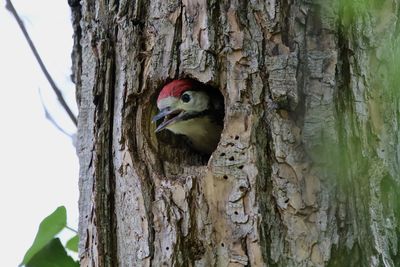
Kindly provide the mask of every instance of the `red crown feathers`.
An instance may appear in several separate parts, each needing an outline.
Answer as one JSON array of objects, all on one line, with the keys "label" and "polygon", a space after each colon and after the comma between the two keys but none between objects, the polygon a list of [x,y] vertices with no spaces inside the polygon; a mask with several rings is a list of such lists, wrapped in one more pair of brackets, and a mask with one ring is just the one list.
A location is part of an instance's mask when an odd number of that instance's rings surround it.
[{"label": "red crown feathers", "polygon": [[193,88],[194,84],[194,82],[188,79],[180,79],[178,80],[174,80],[164,86],[159,95],[157,101],[158,102],[162,99],[172,96],[173,97],[180,97],[184,91]]}]

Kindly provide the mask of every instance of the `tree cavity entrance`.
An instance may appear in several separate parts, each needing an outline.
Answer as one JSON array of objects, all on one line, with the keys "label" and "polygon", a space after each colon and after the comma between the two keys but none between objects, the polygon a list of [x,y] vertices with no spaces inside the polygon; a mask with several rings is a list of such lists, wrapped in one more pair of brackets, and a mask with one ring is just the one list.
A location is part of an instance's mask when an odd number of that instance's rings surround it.
[{"label": "tree cavity entrance", "polygon": [[155,95],[155,113],[152,117],[159,151],[162,159],[176,163],[186,163],[190,165],[204,165],[216,148],[219,142],[223,128],[225,111],[224,102],[224,98],[220,91],[216,88],[193,79],[184,78],[172,80],[162,85],[160,89]]}]

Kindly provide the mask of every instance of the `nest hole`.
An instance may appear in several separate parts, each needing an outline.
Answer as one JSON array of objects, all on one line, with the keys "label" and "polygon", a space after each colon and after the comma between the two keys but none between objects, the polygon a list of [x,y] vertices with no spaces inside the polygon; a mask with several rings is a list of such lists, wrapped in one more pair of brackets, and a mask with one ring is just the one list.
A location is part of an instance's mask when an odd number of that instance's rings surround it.
[{"label": "nest hole", "polygon": [[[159,109],[175,109],[179,110],[156,121],[151,128],[155,136],[156,140],[157,153],[163,161],[179,165],[188,165],[195,166],[206,165],[211,155],[215,150],[220,140],[223,129],[225,113],[224,99],[223,95],[217,88],[207,84],[202,83],[193,79],[181,79],[179,80],[173,80],[163,84],[157,92],[153,96],[154,107],[152,109],[152,118],[161,111]],[[189,91],[205,93],[208,97],[208,106],[205,110],[192,112],[187,112],[183,107],[188,104],[188,99],[182,97],[184,93]],[[157,102],[158,97],[164,90],[167,86],[173,91],[182,91],[182,84],[178,81],[186,81],[192,87],[184,88],[182,95],[178,96],[172,96],[170,101],[178,101],[168,106],[163,103]],[[184,130],[179,129],[179,131],[187,131],[187,134],[177,132],[176,127],[171,127],[173,123],[182,125],[185,127],[192,127]],[[204,129],[207,136],[204,140],[196,138],[196,134]],[[159,128],[162,123],[168,125],[155,133],[155,129]],[[212,146],[202,145],[212,139]],[[214,129],[212,134],[210,129]],[[177,84],[176,88],[172,85]],[[194,98],[196,93],[191,96]],[[167,123],[172,120],[171,124]],[[216,124],[217,128],[213,128]]]}]

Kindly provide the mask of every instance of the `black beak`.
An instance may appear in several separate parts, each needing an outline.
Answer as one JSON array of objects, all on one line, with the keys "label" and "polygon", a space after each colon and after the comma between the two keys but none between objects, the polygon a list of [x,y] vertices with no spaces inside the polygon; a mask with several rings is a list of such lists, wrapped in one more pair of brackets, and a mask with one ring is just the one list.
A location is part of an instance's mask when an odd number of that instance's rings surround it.
[{"label": "black beak", "polygon": [[162,110],[156,115],[152,118],[152,122],[155,122],[163,118],[165,118],[165,120],[156,128],[155,132],[158,132],[164,129],[169,125],[174,122],[179,121],[183,114],[182,110],[178,109],[172,110],[170,108],[166,108]]},{"label": "black beak", "polygon": [[162,110],[156,115],[152,118],[152,122],[155,122],[165,117],[173,112],[173,110],[168,109],[170,108],[166,108]]}]

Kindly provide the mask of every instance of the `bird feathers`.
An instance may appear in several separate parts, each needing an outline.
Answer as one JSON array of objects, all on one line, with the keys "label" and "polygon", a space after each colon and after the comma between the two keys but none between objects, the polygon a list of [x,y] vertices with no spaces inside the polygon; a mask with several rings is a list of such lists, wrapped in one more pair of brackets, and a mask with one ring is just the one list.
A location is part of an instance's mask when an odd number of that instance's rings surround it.
[{"label": "bird feathers", "polygon": [[189,79],[181,79],[179,80],[174,80],[163,87],[163,88],[159,94],[157,101],[158,102],[163,99],[169,97],[175,97],[179,98],[183,92],[194,87],[195,82]]},{"label": "bird feathers", "polygon": [[160,111],[160,113],[154,116],[153,121],[157,121],[164,118],[164,121],[157,126],[156,133],[166,128],[176,134],[187,136],[190,141],[194,149],[200,152],[209,154],[215,149],[219,141],[223,126],[224,110],[224,100],[222,94],[217,90],[212,87],[190,79],[182,79],[173,81],[164,86],[159,94],[157,101],[157,105]]}]

